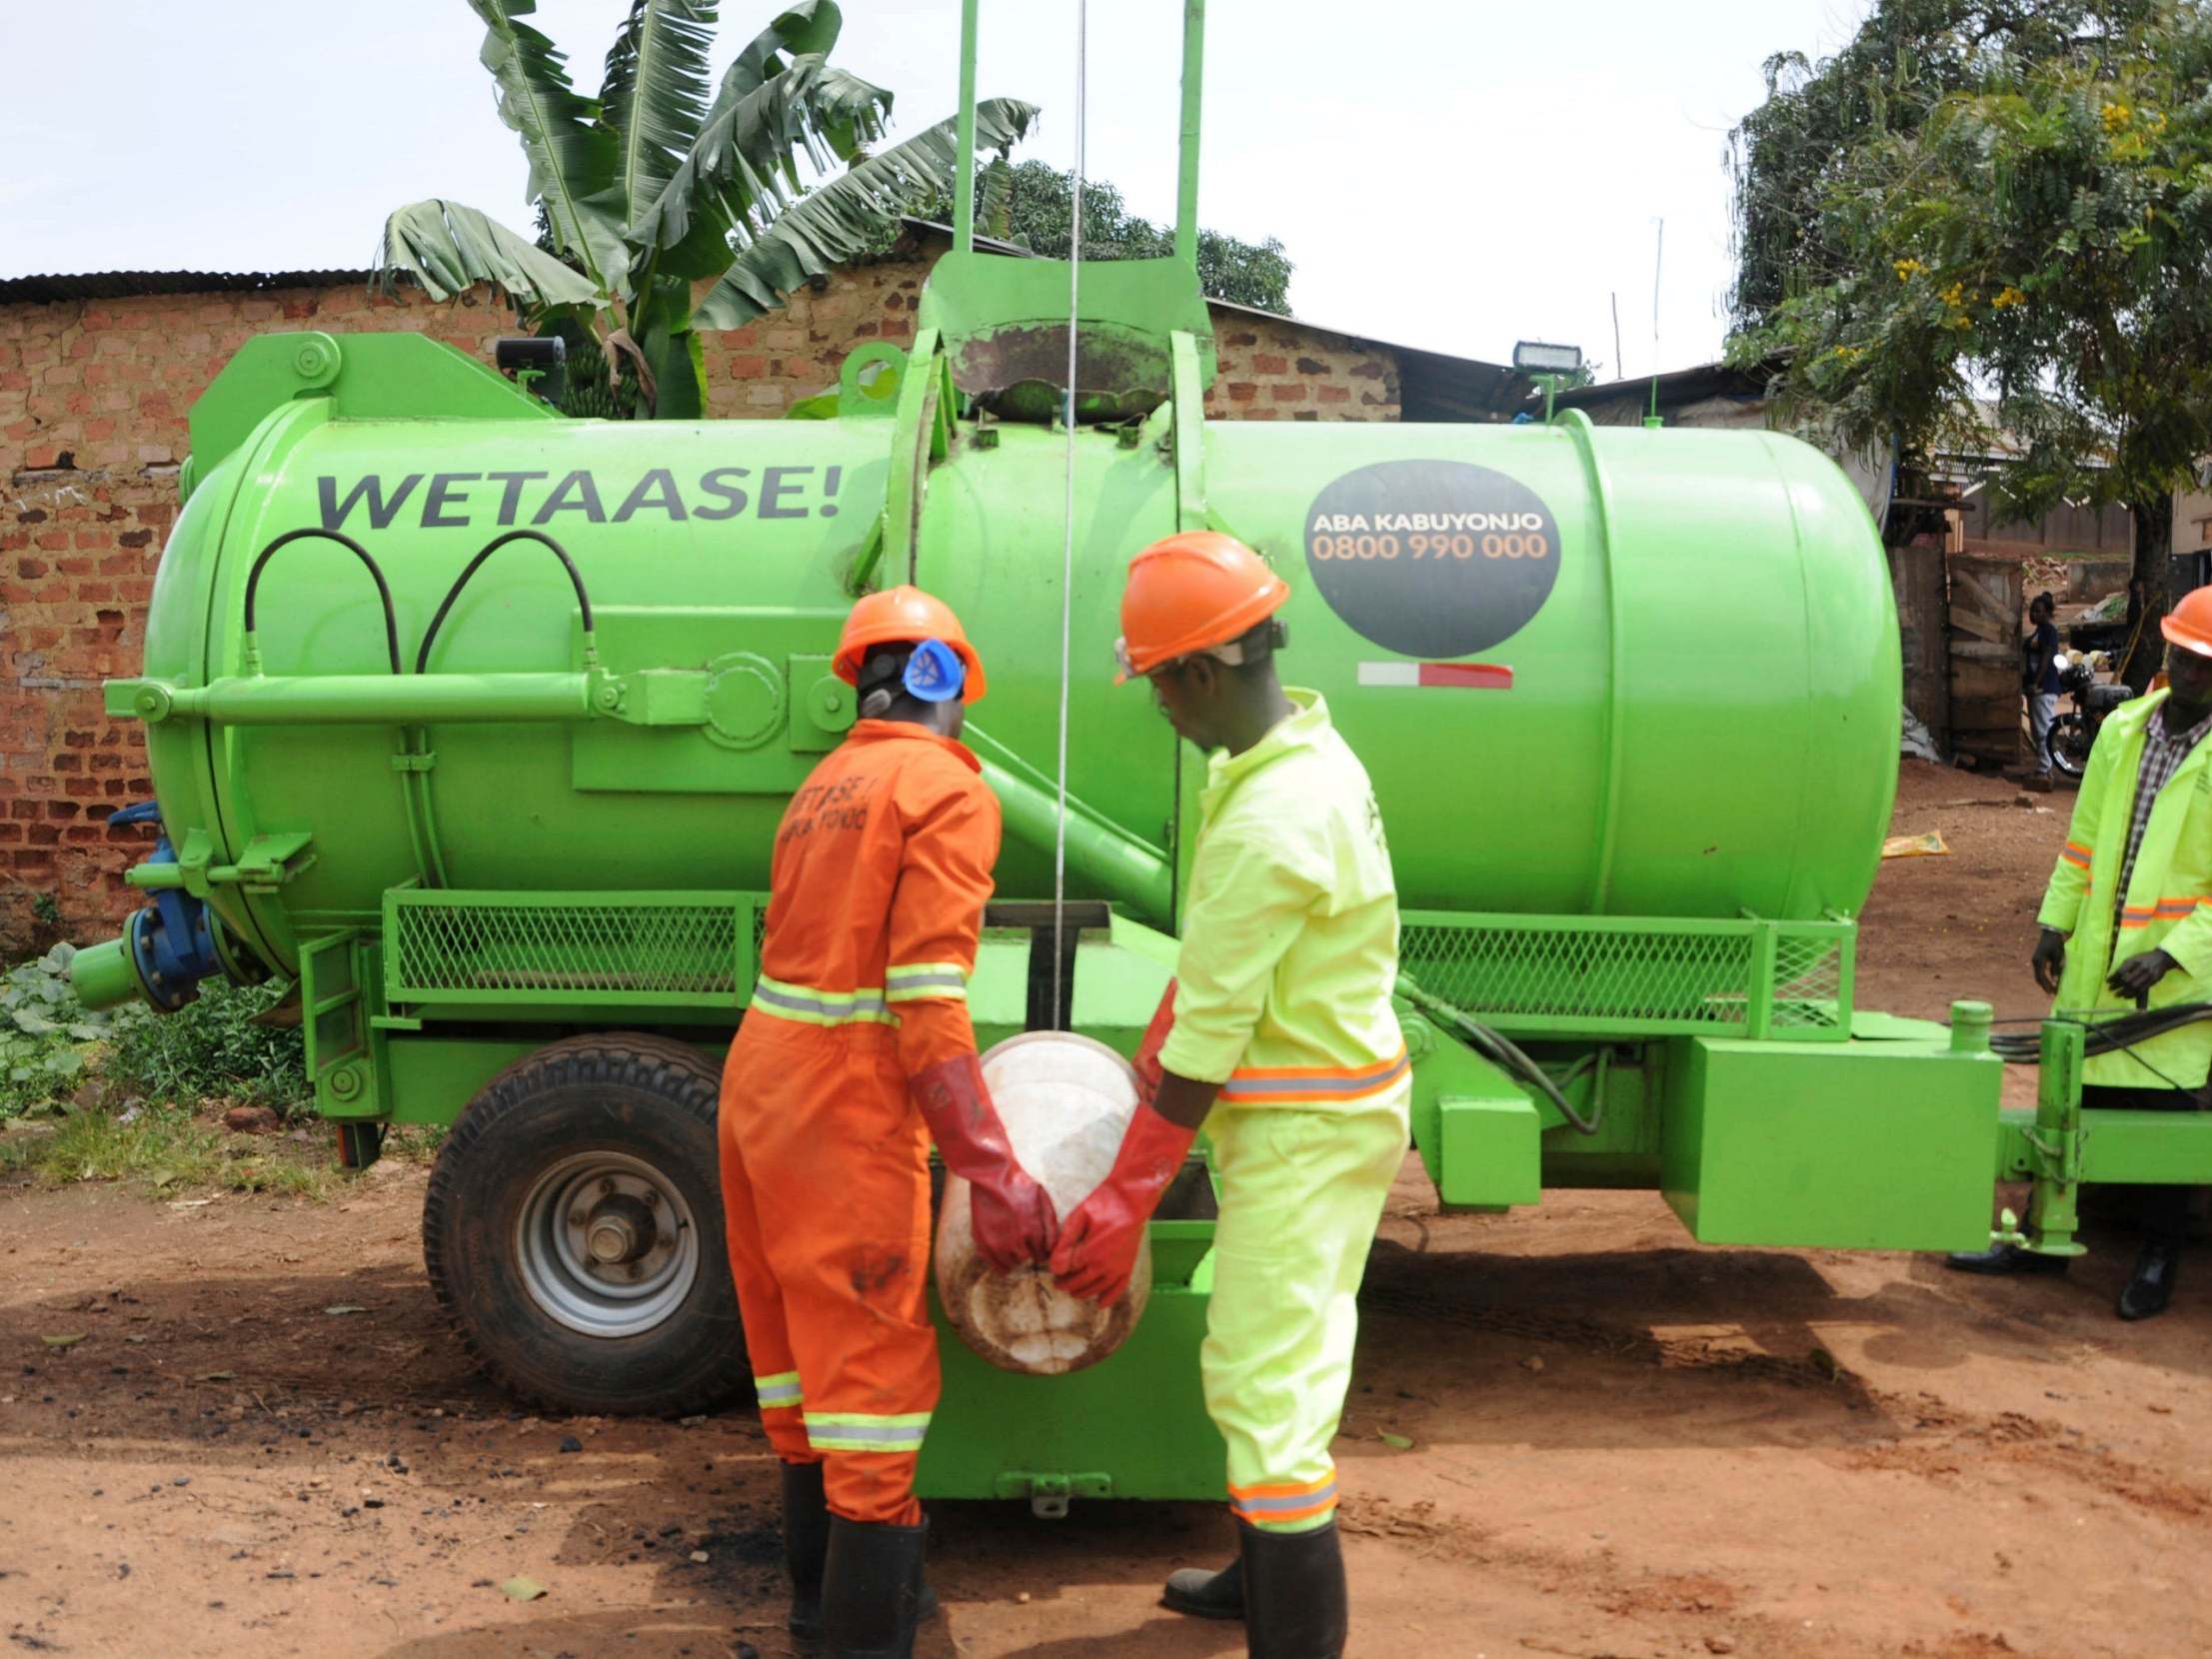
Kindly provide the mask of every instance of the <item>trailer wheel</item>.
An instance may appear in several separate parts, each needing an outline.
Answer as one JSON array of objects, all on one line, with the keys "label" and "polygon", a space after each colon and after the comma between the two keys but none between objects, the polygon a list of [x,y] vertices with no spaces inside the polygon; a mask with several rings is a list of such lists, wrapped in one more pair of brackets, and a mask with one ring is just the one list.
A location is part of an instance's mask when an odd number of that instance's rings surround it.
[{"label": "trailer wheel", "polygon": [[682,1042],[645,1034],[611,1033],[555,1041],[497,1075],[471,1102],[444,1143],[428,1187],[423,1228],[426,1264],[435,1294],[471,1351],[501,1384],[541,1408],[589,1414],[690,1414],[741,1396],[749,1380],[741,1321],[725,1252],[716,1127],[719,1081],[709,1061]]}]

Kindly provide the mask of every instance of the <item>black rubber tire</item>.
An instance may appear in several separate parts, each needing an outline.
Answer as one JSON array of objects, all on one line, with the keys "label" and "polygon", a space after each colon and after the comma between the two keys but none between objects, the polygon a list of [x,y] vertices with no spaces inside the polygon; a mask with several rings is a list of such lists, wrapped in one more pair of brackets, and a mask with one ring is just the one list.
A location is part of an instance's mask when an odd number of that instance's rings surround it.
[{"label": "black rubber tire", "polygon": [[[720,1080],[708,1058],[690,1045],[660,1035],[620,1032],[569,1038],[537,1050],[492,1079],[466,1108],[441,1148],[426,1194],[423,1228],[426,1267],[438,1300],[470,1351],[499,1384],[543,1410],[595,1415],[689,1415],[747,1396],[750,1380],[740,1315],[727,1264],[716,1127]],[[700,1231],[700,1271],[686,1298],[664,1322],[634,1337],[595,1337],[566,1327],[543,1311],[524,1286],[516,1256],[517,1225],[524,1201],[549,1162],[593,1149],[623,1152],[652,1164],[680,1191]]]},{"label": "black rubber tire", "polygon": [[2051,765],[2061,774],[2070,779],[2080,779],[2092,741],[2086,734],[2083,718],[2079,713],[2069,712],[2055,716],[2045,735],[2045,754]]}]

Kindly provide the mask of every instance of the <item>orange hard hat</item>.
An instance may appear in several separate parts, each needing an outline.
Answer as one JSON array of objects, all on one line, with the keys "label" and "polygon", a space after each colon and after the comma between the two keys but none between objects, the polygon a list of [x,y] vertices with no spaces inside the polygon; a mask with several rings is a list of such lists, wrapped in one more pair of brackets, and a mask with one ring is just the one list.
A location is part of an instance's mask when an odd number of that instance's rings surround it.
[{"label": "orange hard hat", "polygon": [[2212,587],[2200,587],[2187,594],[2160,622],[2161,632],[2170,643],[2201,656],[2212,657]]},{"label": "orange hard hat", "polygon": [[987,684],[985,671],[956,614],[944,602],[914,586],[905,585],[862,597],[847,618],[833,662],[833,672],[848,684],[857,686],[863,662],[870,648],[885,644],[911,644],[935,638],[958,654],[966,671],[962,700],[971,705],[984,698]]},{"label": "orange hard hat", "polygon": [[1131,560],[1119,611],[1123,636],[1116,649],[1122,666],[1116,682],[1148,674],[1181,658],[1232,643],[1275,612],[1288,597],[1288,586],[1245,544],[1226,534],[1199,530],[1158,539]]}]

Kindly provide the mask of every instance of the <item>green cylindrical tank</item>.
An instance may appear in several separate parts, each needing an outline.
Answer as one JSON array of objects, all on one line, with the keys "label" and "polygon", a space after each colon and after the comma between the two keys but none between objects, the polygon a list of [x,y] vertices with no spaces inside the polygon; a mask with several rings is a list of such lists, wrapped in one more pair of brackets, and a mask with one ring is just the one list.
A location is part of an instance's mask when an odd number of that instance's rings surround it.
[{"label": "green cylindrical tank", "polygon": [[[1291,585],[1284,679],[1320,691],[1372,776],[1407,908],[1804,919],[1858,908],[1873,876],[1894,781],[1900,669],[1891,596],[1879,542],[1858,495],[1828,459],[1786,436],[1594,428],[1571,416],[1550,427],[1214,422],[1204,430],[1205,512],[1268,556]],[[613,424],[534,419],[346,419],[332,398],[284,403],[197,483],[162,559],[146,636],[145,675],[186,689],[247,672],[241,614],[249,565],[279,533],[320,526],[359,538],[389,579],[407,671],[437,606],[469,558],[502,530],[533,527],[561,540],[587,584],[607,670],[712,669],[706,722],[290,726],[171,720],[149,727],[152,770],[169,837],[204,834],[214,863],[236,860],[255,836],[312,835],[313,858],[283,883],[223,885],[215,899],[232,929],[272,963],[290,966],[304,935],[373,918],[385,889],[409,882],[499,888],[761,889],[784,802],[843,720],[826,665],[887,495],[889,420]],[[991,693],[971,717],[987,760],[1050,781],[1059,721],[1065,435],[1013,425],[961,436],[928,476],[911,569],[874,568],[871,581],[915,580],[953,603],[990,666]],[[1174,468],[1151,437],[1088,428],[1077,436],[1069,786],[1078,803],[1170,859],[1178,793],[1202,759],[1178,748],[1141,687],[1111,683],[1121,574],[1132,553],[1178,524]],[[370,577],[336,544],[310,539],[278,554],[258,587],[259,668],[271,677],[388,674],[384,621]],[[447,674],[571,672],[583,663],[576,599],[550,552],[524,543],[495,554],[444,622],[429,669]],[[1006,897],[1051,893],[1050,850],[1011,835],[998,877]]]}]

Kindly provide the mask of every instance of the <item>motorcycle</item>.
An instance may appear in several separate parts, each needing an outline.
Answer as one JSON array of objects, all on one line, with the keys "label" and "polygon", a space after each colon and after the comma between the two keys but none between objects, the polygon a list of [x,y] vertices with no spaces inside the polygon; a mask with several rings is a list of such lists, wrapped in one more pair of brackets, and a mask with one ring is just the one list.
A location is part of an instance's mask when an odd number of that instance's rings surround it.
[{"label": "motorcycle", "polygon": [[2111,661],[2105,652],[2086,652],[2070,657],[2062,652],[2053,660],[2059,674],[2060,696],[2071,696],[2075,707],[2054,717],[2044,740],[2045,754],[2053,768],[2066,778],[2080,779],[2099,729],[2111,712],[2136,695],[2131,688],[2121,684],[2100,684],[2096,677]]}]

